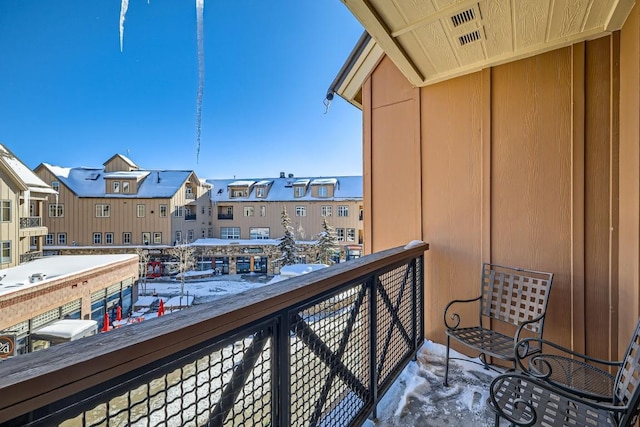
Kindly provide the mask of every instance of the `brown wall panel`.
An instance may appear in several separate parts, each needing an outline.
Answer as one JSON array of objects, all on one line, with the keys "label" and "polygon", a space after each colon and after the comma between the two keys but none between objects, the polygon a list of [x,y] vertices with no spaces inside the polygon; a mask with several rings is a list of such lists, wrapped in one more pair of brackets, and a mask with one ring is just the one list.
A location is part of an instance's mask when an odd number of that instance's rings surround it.
[{"label": "brown wall panel", "polygon": [[[372,91],[371,126],[372,138],[369,152],[371,169],[370,220],[375,232],[368,243],[373,252],[405,244],[412,240],[421,238],[421,211],[419,120],[419,90],[411,87],[389,59],[384,59],[379,65],[371,78]],[[397,90],[388,90],[387,85]],[[378,93],[377,88],[383,88]]]},{"label": "brown wall panel", "polygon": [[553,272],[555,276],[549,307],[547,337],[568,346],[570,337],[566,332],[571,328],[571,310],[567,308],[567,302],[571,300],[571,152],[572,141],[571,132],[572,113],[571,102],[571,50],[567,48],[497,67],[492,70],[492,110],[491,243],[492,259],[495,263]]},{"label": "brown wall panel", "polygon": [[614,143],[611,137],[612,95],[611,90],[612,74],[610,57],[611,53],[611,37],[605,37],[586,43],[585,56],[585,125],[584,129],[585,141],[585,204],[584,208],[585,232],[585,328],[588,332],[585,347],[586,353],[606,360],[612,357],[609,336],[612,326],[611,317],[613,308],[612,291],[614,285],[610,277],[610,262],[614,256],[612,252],[612,234],[618,230],[612,230],[612,161],[611,156]]},{"label": "brown wall panel", "polygon": [[[483,92],[484,73],[477,73],[422,88],[421,99],[423,187],[423,239],[430,244],[425,267],[426,282],[430,284],[425,290],[425,330],[428,338],[443,343],[445,339],[442,327],[442,311],[447,303],[453,299],[467,299],[479,296],[482,257],[483,155],[483,128],[489,124],[483,122],[483,111],[487,109],[488,97]],[[478,319],[471,311],[457,311],[464,318]]]},{"label": "brown wall panel", "polygon": [[618,315],[619,326],[618,343],[619,355],[623,353],[640,314],[640,119],[640,8],[637,4],[631,12],[620,33],[620,114],[619,177],[619,253],[618,272],[620,309]]}]

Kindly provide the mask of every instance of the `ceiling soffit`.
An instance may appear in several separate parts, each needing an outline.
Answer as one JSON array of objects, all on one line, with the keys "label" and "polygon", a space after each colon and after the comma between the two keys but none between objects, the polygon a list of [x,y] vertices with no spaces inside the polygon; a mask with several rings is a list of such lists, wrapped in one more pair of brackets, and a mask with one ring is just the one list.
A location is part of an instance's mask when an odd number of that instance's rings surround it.
[{"label": "ceiling soffit", "polygon": [[360,22],[414,86],[424,86],[491,66],[531,56],[586,40],[602,37],[621,28],[635,2],[633,0],[401,0],[342,0]]}]

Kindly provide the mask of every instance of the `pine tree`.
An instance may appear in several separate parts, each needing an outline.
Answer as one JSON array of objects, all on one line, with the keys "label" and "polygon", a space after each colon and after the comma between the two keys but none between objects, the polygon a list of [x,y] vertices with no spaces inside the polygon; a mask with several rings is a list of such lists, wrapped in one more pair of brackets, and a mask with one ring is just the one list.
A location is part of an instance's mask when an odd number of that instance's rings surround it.
[{"label": "pine tree", "polygon": [[323,230],[319,233],[316,245],[317,257],[317,262],[329,265],[333,263],[331,258],[338,248],[338,243],[337,236],[333,227],[330,226],[324,217],[322,225]]},{"label": "pine tree", "polygon": [[280,240],[278,247],[282,254],[282,257],[277,260],[283,265],[292,265],[296,263],[296,256],[297,248],[295,243],[294,230],[291,224],[291,220],[286,210],[286,207],[283,207],[281,218],[281,222],[284,229],[284,236]]}]

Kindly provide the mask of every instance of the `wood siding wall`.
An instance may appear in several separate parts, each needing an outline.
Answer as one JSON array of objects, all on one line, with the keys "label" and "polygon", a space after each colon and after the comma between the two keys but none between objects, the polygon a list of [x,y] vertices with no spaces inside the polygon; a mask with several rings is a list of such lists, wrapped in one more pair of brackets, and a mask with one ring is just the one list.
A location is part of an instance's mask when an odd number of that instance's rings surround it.
[{"label": "wood siding wall", "polygon": [[[597,357],[617,358],[619,329],[626,342],[638,315],[638,23],[624,25],[634,32],[623,48],[635,51],[634,69],[627,78],[620,80],[620,33],[503,65],[419,89],[412,87],[388,58],[383,59],[363,86],[365,208],[371,213],[365,226],[366,252],[374,252],[420,238],[430,244],[425,267],[426,337],[438,342],[445,342],[442,312],[446,303],[455,298],[472,298],[479,294],[481,262],[492,262],[555,273],[545,337]],[[636,108],[620,118],[620,87],[631,83],[630,96],[622,99]],[[633,298],[618,300],[619,279],[633,282],[620,285],[620,291]],[[619,130],[635,137],[620,144]],[[619,211],[625,230],[618,230]],[[619,238],[628,228],[633,237]],[[627,256],[626,247],[636,251]],[[626,218],[628,206],[634,211]]]}]

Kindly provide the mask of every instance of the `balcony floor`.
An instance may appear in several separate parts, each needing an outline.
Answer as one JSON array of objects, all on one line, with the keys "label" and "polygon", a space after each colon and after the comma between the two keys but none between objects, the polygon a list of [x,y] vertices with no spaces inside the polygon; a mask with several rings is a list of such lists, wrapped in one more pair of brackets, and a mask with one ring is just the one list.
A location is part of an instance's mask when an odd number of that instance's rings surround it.
[{"label": "balcony floor", "polygon": [[[449,387],[444,387],[443,382],[445,367],[445,346],[426,340],[418,354],[417,361],[410,363],[391,387],[378,406],[378,419],[364,422],[363,427],[419,426],[431,427],[476,426],[481,427],[494,425],[494,413],[485,405],[489,395],[488,387],[491,380],[498,373],[491,370],[486,370],[477,363],[479,359],[470,359],[451,349],[451,356],[474,361],[454,360],[450,361],[449,380]],[[509,426],[506,421],[502,420],[500,425]]]}]

